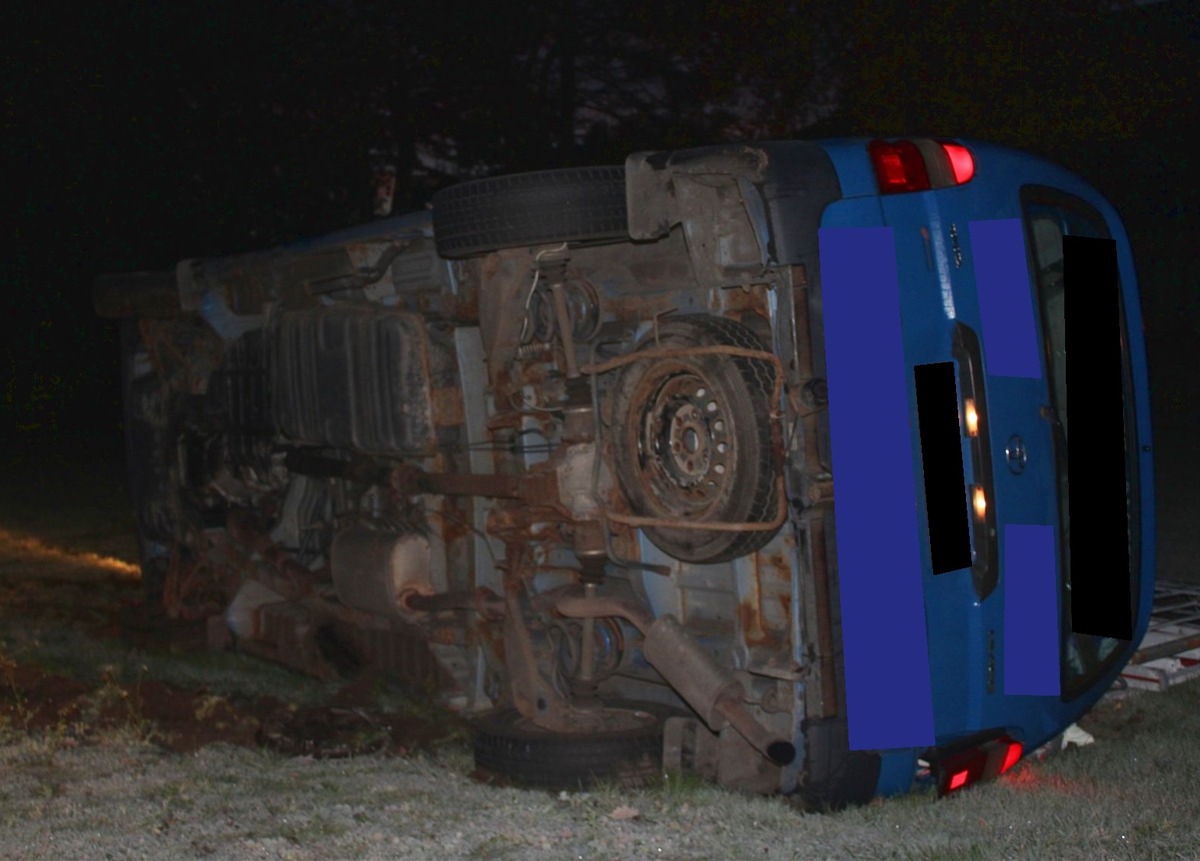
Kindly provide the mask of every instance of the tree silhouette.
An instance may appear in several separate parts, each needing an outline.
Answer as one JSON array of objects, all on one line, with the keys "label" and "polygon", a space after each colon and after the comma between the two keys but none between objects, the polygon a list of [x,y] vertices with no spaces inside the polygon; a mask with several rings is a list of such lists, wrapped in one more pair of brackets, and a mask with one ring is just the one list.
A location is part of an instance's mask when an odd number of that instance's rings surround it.
[{"label": "tree silhouette", "polygon": [[[396,168],[396,211],[419,208],[443,185],[477,174],[621,161],[630,151],[823,134],[946,134],[987,138],[1040,152],[1083,170],[1132,211],[1182,205],[1169,190],[1194,182],[1195,162],[1180,143],[1157,146],[1166,156],[1146,159],[1144,139],[1168,131],[1181,143],[1197,113],[1200,3],[1178,0],[1116,11],[1108,1],[920,0],[903,4],[850,0],[609,0],[514,0],[486,5],[467,0],[314,0],[304,3],[177,0],[170,4],[93,4],[61,9],[15,0],[5,61],[10,209],[18,218],[10,253],[0,256],[0,281],[13,311],[5,325],[5,403],[30,404],[46,386],[65,393],[103,390],[85,379],[101,366],[78,360],[82,347],[97,355],[111,351],[112,329],[92,328],[87,286],[97,272],[170,267],[182,257],[231,254],[315,234],[372,218],[372,172],[382,161]],[[1166,163],[1189,173],[1163,178]]]}]

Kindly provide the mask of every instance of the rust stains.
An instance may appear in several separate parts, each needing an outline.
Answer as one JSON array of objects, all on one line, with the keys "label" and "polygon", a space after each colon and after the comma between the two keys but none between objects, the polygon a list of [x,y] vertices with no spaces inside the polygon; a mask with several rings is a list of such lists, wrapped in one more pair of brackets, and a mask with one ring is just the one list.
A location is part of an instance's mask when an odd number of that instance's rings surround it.
[{"label": "rust stains", "polygon": [[436,425],[442,427],[463,425],[465,418],[465,413],[461,389],[457,387],[444,387],[431,390],[431,401],[433,420]]}]

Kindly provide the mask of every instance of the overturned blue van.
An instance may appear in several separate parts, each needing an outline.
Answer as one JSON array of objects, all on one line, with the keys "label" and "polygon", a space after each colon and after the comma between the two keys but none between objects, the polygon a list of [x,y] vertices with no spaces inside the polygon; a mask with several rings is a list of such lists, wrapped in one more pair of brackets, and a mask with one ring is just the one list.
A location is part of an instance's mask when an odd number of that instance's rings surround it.
[{"label": "overturned blue van", "polygon": [[695,771],[728,786],[838,805],[935,782],[942,794],[1001,773],[1084,714],[1111,684],[1147,626],[1153,589],[1152,461],[1145,348],[1133,262],[1121,219],[1099,193],[1069,171],[1027,154],[964,139],[844,139],[735,145],[632,155],[623,166],[574,168],[471,180],[440,191],[430,210],[259,253],[181,262],[174,272],[104,276],[94,287],[98,313],[123,319],[127,430],[148,594],[172,618],[210,618],[221,639],[317,674],[336,674],[349,656],[437,690],[444,703],[473,717],[478,771],[528,786],[573,787],[599,780],[647,782],[668,771]]}]

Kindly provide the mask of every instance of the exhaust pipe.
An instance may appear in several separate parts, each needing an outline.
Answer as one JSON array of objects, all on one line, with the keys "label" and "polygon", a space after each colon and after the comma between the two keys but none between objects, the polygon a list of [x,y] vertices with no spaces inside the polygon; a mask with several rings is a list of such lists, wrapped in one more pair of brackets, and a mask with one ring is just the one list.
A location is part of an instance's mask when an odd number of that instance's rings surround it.
[{"label": "exhaust pipe", "polygon": [[661,617],[646,632],[642,650],[646,658],[664,678],[700,715],[711,730],[719,731],[727,721],[754,747],[777,765],[785,766],[794,761],[796,754],[794,745],[760,723],[743,703],[745,692],[740,682],[725,668],[721,666],[687,633],[673,616],[668,614]]},{"label": "exhaust pipe", "polygon": [[743,686],[730,671],[723,667],[692,638],[672,615],[666,614],[654,620],[641,608],[621,599],[565,597],[557,601],[556,608],[563,616],[578,618],[618,616],[634,624],[645,635],[642,650],[646,659],[697,713],[711,730],[718,732],[728,723],[750,744],[772,762],[781,766],[789,765],[796,759],[795,745],[758,721],[743,702],[745,694]]}]

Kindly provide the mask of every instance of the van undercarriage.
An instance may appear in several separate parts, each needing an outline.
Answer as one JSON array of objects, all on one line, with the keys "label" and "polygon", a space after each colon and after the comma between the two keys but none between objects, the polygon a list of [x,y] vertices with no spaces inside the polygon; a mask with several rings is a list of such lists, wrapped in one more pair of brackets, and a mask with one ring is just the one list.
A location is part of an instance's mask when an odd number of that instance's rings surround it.
[{"label": "van undercarriage", "polygon": [[742,790],[802,792],[821,798],[872,794],[871,757],[847,751],[841,672],[816,240],[821,208],[839,193],[832,167],[817,146],[797,143],[633,156],[625,168],[573,169],[463,183],[437,196],[432,215],[418,214],[267,252],[180,264],[175,273],[101,278],[94,293],[100,314],[124,318],[126,421],[148,592],[172,619],[210,619],[214,638],[324,677],[364,663],[436,690],[443,703],[479,717],[475,759],[482,771],[533,785],[566,786],[604,779],[638,782],[686,768]]}]

